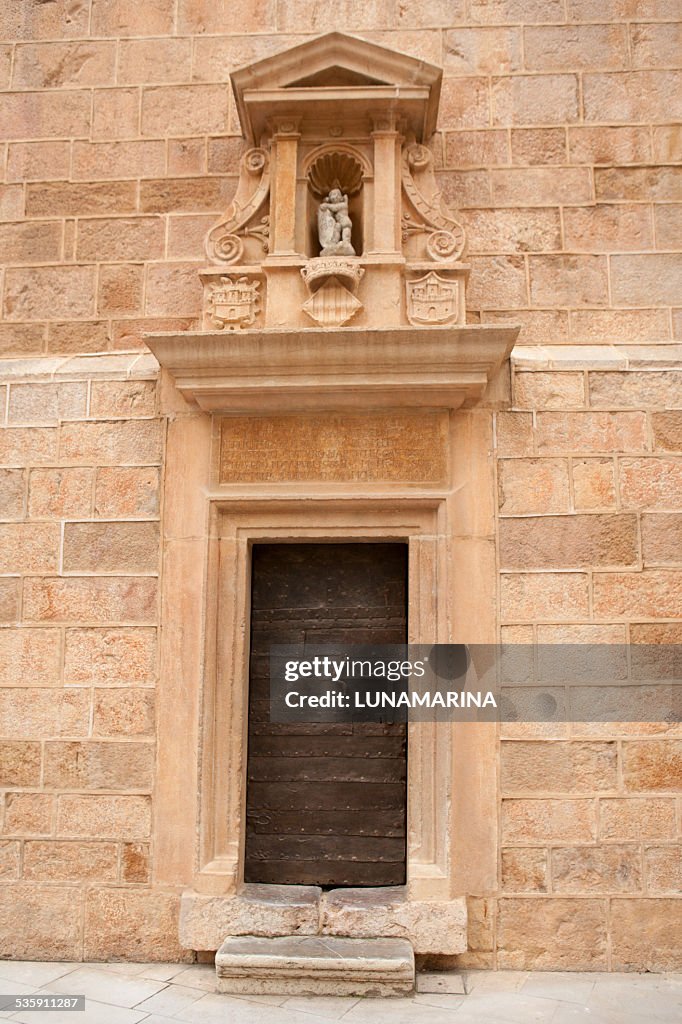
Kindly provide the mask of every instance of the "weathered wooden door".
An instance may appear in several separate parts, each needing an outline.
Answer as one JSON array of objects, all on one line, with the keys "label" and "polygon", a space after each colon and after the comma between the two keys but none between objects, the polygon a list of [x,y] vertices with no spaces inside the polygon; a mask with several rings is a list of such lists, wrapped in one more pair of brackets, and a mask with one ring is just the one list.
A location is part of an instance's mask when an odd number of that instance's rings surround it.
[{"label": "weathered wooden door", "polygon": [[259,544],[253,547],[247,808],[245,879],[251,882],[337,886],[397,885],[405,882],[406,834],[406,727],[401,724],[274,724],[269,722],[269,648],[272,643],[406,643],[407,545],[393,543]]}]

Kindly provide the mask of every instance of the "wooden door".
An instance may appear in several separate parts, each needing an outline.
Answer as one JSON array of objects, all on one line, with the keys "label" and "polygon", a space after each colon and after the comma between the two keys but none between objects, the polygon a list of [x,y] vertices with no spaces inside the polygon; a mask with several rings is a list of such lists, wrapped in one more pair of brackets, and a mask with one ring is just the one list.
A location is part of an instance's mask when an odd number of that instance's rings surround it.
[{"label": "wooden door", "polygon": [[405,643],[407,639],[407,545],[392,543],[260,544],[253,547],[245,881],[330,886],[369,886],[405,884],[406,856],[406,727],[402,724],[274,724],[269,722],[269,648],[272,643]]}]

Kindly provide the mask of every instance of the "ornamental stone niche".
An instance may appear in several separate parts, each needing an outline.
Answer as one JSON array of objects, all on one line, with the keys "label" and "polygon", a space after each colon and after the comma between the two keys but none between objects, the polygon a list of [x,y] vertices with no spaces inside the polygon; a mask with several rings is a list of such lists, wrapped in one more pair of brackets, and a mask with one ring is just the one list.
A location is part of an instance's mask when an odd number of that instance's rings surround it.
[{"label": "ornamental stone niche", "polygon": [[273,884],[249,852],[250,709],[251,582],[257,544],[259,573],[268,573],[265,548],[293,544],[367,545],[376,557],[406,558],[405,636],[412,642],[495,641],[489,412],[474,409],[507,358],[519,330],[515,326],[466,324],[465,233],[438,191],[429,141],[436,127],[441,71],[425,62],[335,32],[236,71],[231,80],[246,144],[234,200],[206,239],[203,320],[199,331],[147,336],[166,380],[165,402],[176,414],[168,435],[166,491],[159,767],[156,797],[156,883],[185,888],[179,936],[187,949],[216,950],[229,935],[324,935],[408,940],[416,953],[453,955],[466,949],[466,895],[484,895],[495,888],[497,853],[494,727],[411,723],[401,750],[406,772],[405,803],[392,824],[405,853],[388,876],[404,883],[376,889],[385,848],[352,869],[353,886],[322,893],[327,878],[309,867],[303,884]]}]

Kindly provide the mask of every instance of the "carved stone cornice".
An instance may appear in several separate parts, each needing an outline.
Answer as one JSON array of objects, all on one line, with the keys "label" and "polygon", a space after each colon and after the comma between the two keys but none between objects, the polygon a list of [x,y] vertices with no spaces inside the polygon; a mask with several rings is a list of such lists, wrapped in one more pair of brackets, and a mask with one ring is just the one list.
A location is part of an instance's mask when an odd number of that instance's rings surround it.
[{"label": "carved stone cornice", "polygon": [[518,326],[471,325],[442,327],[375,329],[354,328],[250,331],[236,333],[206,332],[146,335],[147,343],[186,399],[210,413],[263,415],[286,412],[345,410],[365,411],[371,408],[458,408],[476,403],[509,354],[519,331]]}]

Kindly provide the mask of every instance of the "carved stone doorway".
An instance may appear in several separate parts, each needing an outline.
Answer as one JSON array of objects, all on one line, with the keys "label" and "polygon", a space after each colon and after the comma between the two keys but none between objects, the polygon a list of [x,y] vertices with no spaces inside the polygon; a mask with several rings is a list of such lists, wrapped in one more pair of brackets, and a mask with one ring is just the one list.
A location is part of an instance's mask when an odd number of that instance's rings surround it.
[{"label": "carved stone doorway", "polygon": [[363,723],[315,724],[278,724],[269,722],[269,650],[271,644],[401,644],[407,642],[407,545],[394,543],[307,543],[299,544],[256,544],[252,550],[251,624],[245,882],[333,886],[403,885],[406,880],[407,735],[404,724]]}]

